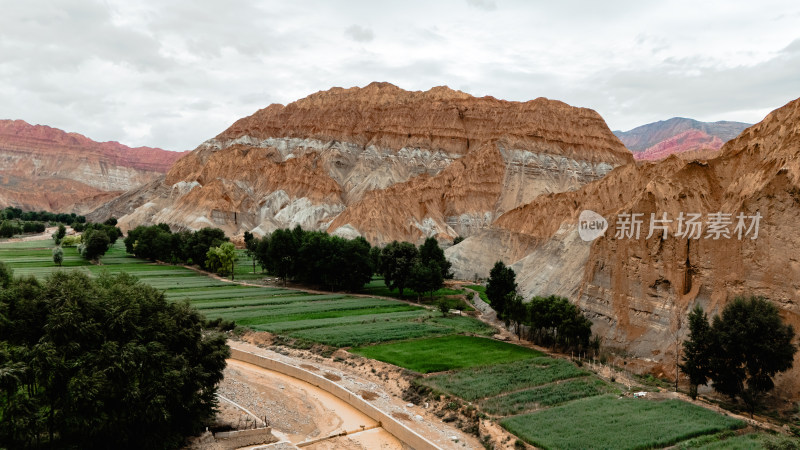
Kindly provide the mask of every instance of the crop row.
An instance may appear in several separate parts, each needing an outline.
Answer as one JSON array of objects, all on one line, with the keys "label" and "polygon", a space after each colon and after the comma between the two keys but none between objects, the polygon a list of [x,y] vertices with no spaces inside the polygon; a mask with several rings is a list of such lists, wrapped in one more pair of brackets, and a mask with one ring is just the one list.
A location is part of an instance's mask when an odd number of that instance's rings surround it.
[{"label": "crop row", "polygon": [[686,439],[727,429],[741,428],[745,425],[740,421],[689,403],[676,400],[654,401],[608,395],[572,401],[564,405],[533,413],[504,419],[500,423],[512,433],[540,448],[584,448],[588,446],[598,448],[636,449],[668,446]]},{"label": "crop row", "polygon": [[541,407],[559,405],[576,399],[594,396],[609,392],[612,388],[609,384],[597,378],[585,377],[552,384],[499,396],[489,398],[481,402],[481,407],[486,413],[504,416],[518,414]]},{"label": "crop row", "polygon": [[485,367],[479,367],[462,370],[455,372],[436,375],[424,379],[422,383],[436,390],[442,391],[471,401],[499,395],[505,393],[542,385],[556,381],[588,375],[586,371],[579,369],[569,361],[545,357],[539,357],[530,359]]}]

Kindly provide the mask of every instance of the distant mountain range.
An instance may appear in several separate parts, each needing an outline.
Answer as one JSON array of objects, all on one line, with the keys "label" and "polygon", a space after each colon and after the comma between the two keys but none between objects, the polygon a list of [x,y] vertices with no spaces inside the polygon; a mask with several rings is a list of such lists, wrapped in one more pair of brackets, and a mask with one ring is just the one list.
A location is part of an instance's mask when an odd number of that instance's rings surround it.
[{"label": "distant mountain range", "polygon": [[21,120],[0,120],[0,205],[20,207],[25,210],[37,210],[84,213],[114,198],[123,192],[150,182],[167,171],[185,152],[175,152],[149,147],[130,148],[117,142],[97,142],[77,133],[69,133],[49,126],[33,125]]},{"label": "distant mountain range", "polygon": [[686,118],[675,117],[664,121],[660,121],[640,126],[628,131],[614,131],[614,133],[633,154],[637,160],[656,160],[665,158],[671,154],[712,152],[720,149],[724,143],[734,138],[751,125],[746,123],[729,121],[703,122]]}]

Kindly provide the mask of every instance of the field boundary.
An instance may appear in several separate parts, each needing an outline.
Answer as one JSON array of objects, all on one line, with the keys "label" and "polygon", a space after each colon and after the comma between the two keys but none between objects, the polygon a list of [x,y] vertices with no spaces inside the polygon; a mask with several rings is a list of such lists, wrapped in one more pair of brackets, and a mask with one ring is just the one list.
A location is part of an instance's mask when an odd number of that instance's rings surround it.
[{"label": "field boundary", "polygon": [[331,394],[355,408],[372,419],[380,423],[381,427],[405,444],[417,450],[441,450],[441,448],[397,420],[361,398],[356,394],[326,378],[310,372],[304,369],[253,353],[231,347],[231,354],[230,358],[255,365],[259,367],[277,372],[306,382]]}]

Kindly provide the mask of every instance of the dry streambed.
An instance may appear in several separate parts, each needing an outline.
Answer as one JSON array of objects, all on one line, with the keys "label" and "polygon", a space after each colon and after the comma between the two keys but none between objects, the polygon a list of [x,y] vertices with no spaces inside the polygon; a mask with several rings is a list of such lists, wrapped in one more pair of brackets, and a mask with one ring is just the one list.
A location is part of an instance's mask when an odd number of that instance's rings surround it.
[{"label": "dry streambed", "polygon": [[[406,449],[401,442],[381,428],[375,428],[377,423],[340,399],[308,383],[240,361],[230,360],[218,393],[230,399],[261,418],[265,417],[277,436],[294,443],[316,439],[348,431],[348,436],[325,440],[303,448],[320,449]],[[310,355],[288,355],[243,342],[229,341],[231,347],[254,353],[286,363],[323,376],[360,396],[391,416],[404,419],[403,423],[443,449],[482,448],[477,439],[443,422],[422,405],[410,405],[400,398],[392,387],[405,383],[395,376],[379,384],[359,375],[353,367],[338,367],[343,364]],[[358,367],[367,374],[373,374],[371,368]],[[378,369],[384,364],[375,360]]]}]

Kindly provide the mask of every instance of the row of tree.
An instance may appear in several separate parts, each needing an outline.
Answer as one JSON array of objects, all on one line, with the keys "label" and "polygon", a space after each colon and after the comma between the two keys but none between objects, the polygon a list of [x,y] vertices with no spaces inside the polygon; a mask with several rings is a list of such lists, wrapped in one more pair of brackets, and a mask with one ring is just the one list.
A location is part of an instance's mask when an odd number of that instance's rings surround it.
[{"label": "row of tree", "polygon": [[124,241],[127,252],[140,258],[171,263],[196,264],[202,267],[207,267],[206,262],[209,257],[209,249],[219,247],[224,243],[229,241],[222,230],[215,228],[205,228],[195,231],[182,231],[173,233],[168,224],[162,224],[150,226],[139,226],[129,232]]},{"label": "row of tree", "polygon": [[397,289],[401,297],[407,287],[420,294],[431,293],[441,287],[444,279],[452,277],[450,266],[436,240],[430,237],[419,248],[408,242],[392,242],[383,248],[373,247],[363,238],[347,239],[317,231],[304,231],[299,226],[292,229],[280,229],[267,236],[259,238],[245,232],[245,242],[248,253],[266,271],[286,280],[291,279],[332,290],[356,291],[371,281],[372,275],[376,273],[383,275],[385,284],[391,290]]},{"label": "row of tree", "polygon": [[93,279],[80,272],[56,272],[41,282],[32,277],[14,278],[10,269],[0,262],[0,448],[179,448],[185,436],[197,433],[214,413],[216,384],[222,379],[225,360],[229,353],[224,336],[204,329],[203,317],[187,303],[167,301],[162,292],[125,274],[111,275],[105,273]]},{"label": "row of tree", "polygon": [[0,210],[0,220],[5,220],[18,219],[24,221],[34,221],[69,224],[76,223],[82,223],[86,222],[86,217],[72,213],[56,213],[41,211],[25,211],[16,207],[7,207]]},{"label": "row of tree", "polygon": [[394,241],[383,248],[380,253],[375,255],[377,271],[383,276],[386,286],[391,290],[398,289],[400,296],[403,297],[403,291],[407,287],[415,291],[419,296],[429,292],[432,298],[434,292],[443,286],[444,279],[450,279],[454,275],[450,272],[451,264],[446,258],[443,251],[434,237],[429,237],[417,248],[412,243]]},{"label": "row of tree", "polygon": [[547,297],[534,296],[529,302],[525,303],[523,297],[517,294],[517,285],[513,269],[498,261],[491,270],[486,290],[487,297],[500,319],[513,326],[518,338],[522,339],[524,335],[529,340],[540,345],[571,351],[582,352],[591,348],[597,351],[600,341],[591,339],[591,321],[585,317],[578,307],[565,298],[551,295]]},{"label": "row of tree", "polygon": [[346,239],[318,231],[304,231],[299,226],[292,229],[279,229],[261,238],[256,237],[249,233],[245,233],[245,242],[248,253],[264,270],[281,278],[285,283],[289,278],[306,284],[319,286],[325,289],[351,291],[358,290],[371,280],[373,269],[370,258],[371,245],[363,238]]},{"label": "row of tree", "polygon": [[0,223],[0,238],[9,238],[14,236],[14,235],[26,233],[41,233],[45,231],[46,226],[43,222],[12,220],[5,220]]},{"label": "row of tree", "polygon": [[713,389],[733,399],[739,398],[744,402],[752,416],[760,396],[774,388],[773,376],[791,368],[797,348],[793,341],[795,332],[792,326],[784,323],[780,316],[778,308],[763,297],[738,297],[726,305],[721,315],[715,316],[712,322],[698,304],[689,315],[689,338],[684,342],[681,369],[689,378],[691,396],[696,399],[698,386],[712,382]]}]

